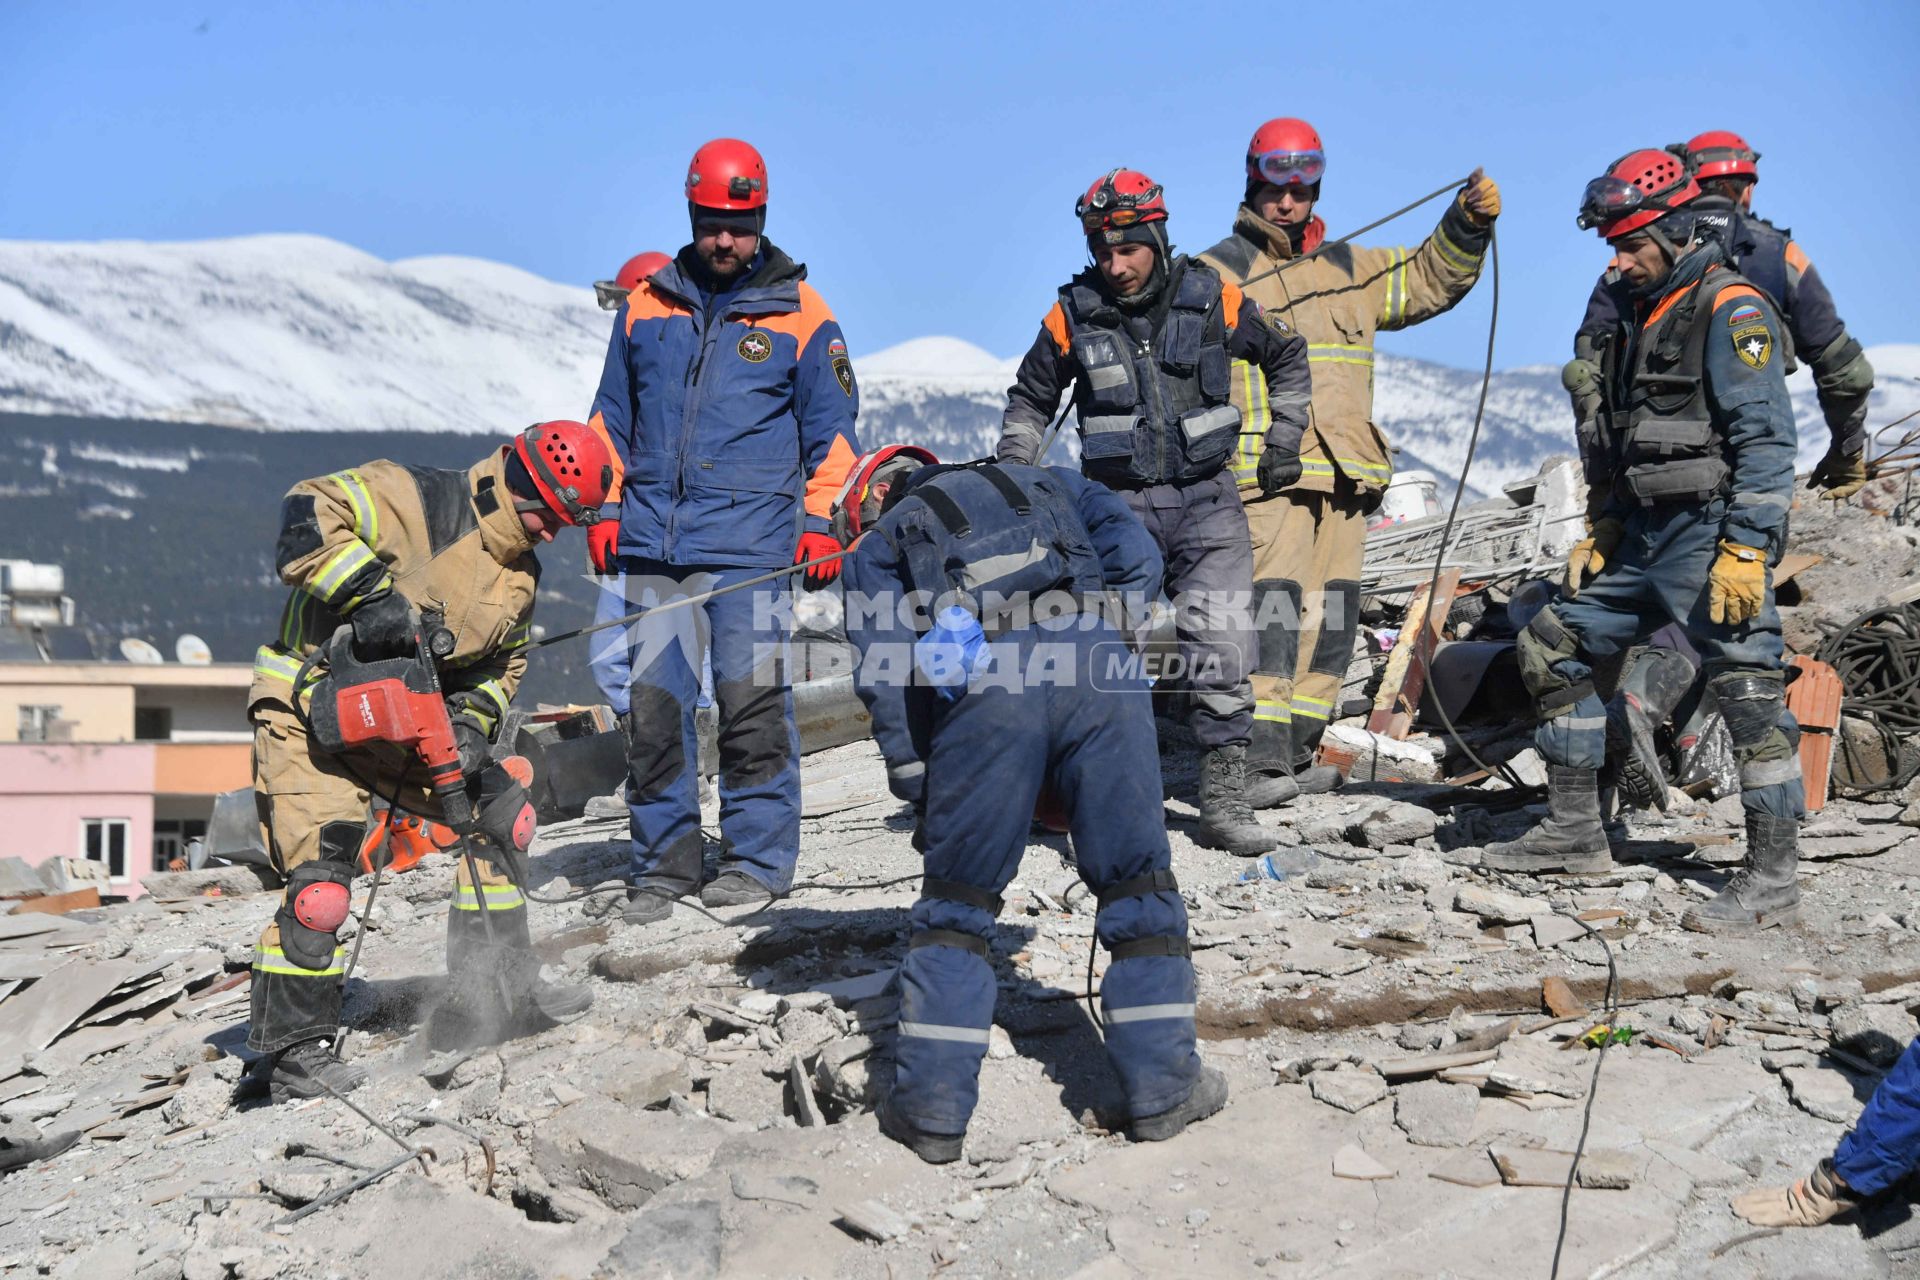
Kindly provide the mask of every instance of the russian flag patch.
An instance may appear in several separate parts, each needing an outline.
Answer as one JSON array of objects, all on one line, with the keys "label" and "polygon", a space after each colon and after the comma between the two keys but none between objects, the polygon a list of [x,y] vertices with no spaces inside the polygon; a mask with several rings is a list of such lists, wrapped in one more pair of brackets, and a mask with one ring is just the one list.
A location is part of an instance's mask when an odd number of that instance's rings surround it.
[{"label": "russian flag patch", "polygon": [[1737,306],[1727,319],[1730,326],[1736,326],[1762,319],[1763,313],[1759,307],[1750,303]]}]

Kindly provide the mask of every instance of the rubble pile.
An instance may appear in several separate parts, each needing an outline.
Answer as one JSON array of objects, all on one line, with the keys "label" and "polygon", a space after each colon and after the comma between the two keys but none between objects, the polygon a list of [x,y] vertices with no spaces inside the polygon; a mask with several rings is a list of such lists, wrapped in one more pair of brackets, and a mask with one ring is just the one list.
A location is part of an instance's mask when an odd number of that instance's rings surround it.
[{"label": "rubble pile", "polygon": [[[1169,735],[1167,816],[1194,949],[1204,1056],[1232,1081],[1228,1110],[1164,1144],[1130,1144],[1089,1004],[1107,964],[1065,838],[1036,831],[992,943],[1001,996],[964,1160],[933,1168],[879,1134],[869,1108],[890,1070],[900,962],[920,870],[909,811],[889,796],[879,755],[864,741],[807,756],[800,886],[770,909],[676,910],[645,929],[606,913],[627,858],[625,808],[606,799],[542,830],[532,856],[533,927],[541,957],[557,974],[595,984],[596,1006],[581,1020],[472,1052],[430,1053],[421,1034],[446,985],[439,966],[454,864],[441,854],[386,882],[367,917],[368,876],[353,889],[363,953],[348,994],[346,1055],[372,1074],[354,1095],[269,1108],[242,1077],[251,942],[277,899],[250,873],[211,869],[169,878],[166,900],[0,916],[0,1148],[77,1132],[73,1147],[6,1174],[0,1201],[0,1274],[186,1280],[315,1280],[330,1276],[1048,1276],[1546,1274],[1571,1173],[1564,1275],[1896,1274],[1920,1264],[1920,1229],[1894,1211],[1810,1233],[1753,1234],[1726,1207],[1731,1190],[1794,1178],[1827,1151],[1915,1029],[1920,1003],[1920,789],[1833,800],[1804,827],[1801,925],[1743,940],[1684,933],[1679,916],[1717,890],[1739,857],[1739,800],[1674,790],[1667,811],[1613,816],[1619,865],[1608,874],[1537,879],[1480,871],[1480,847],[1518,834],[1535,816],[1504,783],[1467,776],[1444,734],[1371,732],[1360,715],[1335,731],[1366,757],[1348,786],[1262,815],[1285,843],[1262,865],[1196,846],[1192,751]],[[1799,527],[1812,555],[1801,609],[1829,617],[1866,607],[1853,576],[1915,541],[1883,520],[1840,525],[1814,510]],[[1485,723],[1468,740],[1526,775],[1526,725]],[[1354,687],[1377,681],[1388,653],[1378,649]]]}]

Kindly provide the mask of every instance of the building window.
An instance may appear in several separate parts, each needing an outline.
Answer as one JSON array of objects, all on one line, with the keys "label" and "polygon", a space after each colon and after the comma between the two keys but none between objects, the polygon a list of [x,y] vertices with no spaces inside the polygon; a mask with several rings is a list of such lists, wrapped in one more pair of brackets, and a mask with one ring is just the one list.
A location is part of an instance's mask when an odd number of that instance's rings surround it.
[{"label": "building window", "polygon": [[140,741],[170,740],[172,735],[171,708],[163,707],[136,707],[134,714],[134,739]]},{"label": "building window", "polygon": [[184,819],[180,820],[155,820],[152,865],[154,872],[171,871],[174,860],[184,858],[187,844],[196,839],[205,839],[207,824],[205,820]]},{"label": "building window", "polygon": [[18,740],[22,742],[48,742],[51,728],[60,717],[61,707],[57,705],[19,705],[18,710]]},{"label": "building window", "polygon": [[111,879],[120,880],[127,878],[127,855],[130,821],[122,818],[105,818],[101,819],[84,819],[82,823],[82,855],[86,860],[104,864]]}]

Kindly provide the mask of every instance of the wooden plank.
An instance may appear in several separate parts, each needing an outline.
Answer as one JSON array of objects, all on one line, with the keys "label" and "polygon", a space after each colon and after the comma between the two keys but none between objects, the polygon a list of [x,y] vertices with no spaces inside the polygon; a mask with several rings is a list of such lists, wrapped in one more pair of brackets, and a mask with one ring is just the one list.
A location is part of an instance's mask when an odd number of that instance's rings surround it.
[{"label": "wooden plank", "polygon": [[52,915],[63,915],[70,911],[101,906],[98,888],[89,888],[62,893],[42,895],[37,897],[20,900],[13,914],[17,916],[36,913]]},{"label": "wooden plank", "polygon": [[1376,1063],[1375,1067],[1383,1077],[1390,1079],[1406,1078],[1469,1067],[1493,1060],[1498,1054],[1497,1048],[1464,1052],[1443,1052]]},{"label": "wooden plank", "polygon": [[77,1020],[141,967],[127,961],[72,961],[0,1005],[0,1064],[10,1063],[19,1056],[45,1049]]},{"label": "wooden plank", "polygon": [[[1422,586],[1413,597],[1389,661],[1367,725],[1369,730],[1396,739],[1405,739],[1417,715],[1432,656],[1442,638],[1445,622],[1462,578],[1459,568],[1442,571],[1437,581]],[[1429,587],[1436,588],[1430,600]]]}]

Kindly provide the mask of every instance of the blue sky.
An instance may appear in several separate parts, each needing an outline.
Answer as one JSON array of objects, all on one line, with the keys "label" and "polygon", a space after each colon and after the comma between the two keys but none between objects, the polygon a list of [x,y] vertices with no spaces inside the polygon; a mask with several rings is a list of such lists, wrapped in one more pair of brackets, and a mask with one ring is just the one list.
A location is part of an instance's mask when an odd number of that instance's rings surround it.
[{"label": "blue sky", "polygon": [[[1537,5],[1247,4],[707,5],[438,3],[0,1],[0,238],[191,239],[270,231],[323,233],[387,258],[454,253],[495,259],[584,285],[642,248],[674,249],[687,235],[679,184],[692,149],[716,134],[753,139],[770,162],[771,238],[807,263],[858,353],[926,334],[955,334],[1007,356],[1026,347],[1055,289],[1085,258],[1070,206],[1092,177],[1120,162],[1146,169],[1168,188],[1175,244],[1198,252],[1225,233],[1239,195],[1246,136],[1269,115],[1302,114],[1319,126],[1330,153],[1321,211],[1336,235],[1482,164],[1504,186],[1501,366],[1561,360],[1604,250],[1572,221],[1582,185],[1617,153],[1721,126],[1743,131],[1764,155],[1757,209],[1795,228],[1863,342],[1920,341],[1911,299],[1920,270],[1914,57],[1920,50],[1920,4],[1876,4],[1569,7],[1561,17]],[[1477,366],[1485,337],[1485,284],[1457,311],[1388,341],[1388,350]],[[1375,244],[1418,240],[1438,214],[1437,204],[1366,238]]]}]

